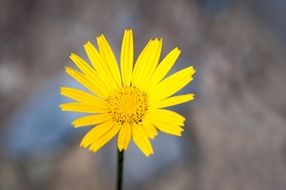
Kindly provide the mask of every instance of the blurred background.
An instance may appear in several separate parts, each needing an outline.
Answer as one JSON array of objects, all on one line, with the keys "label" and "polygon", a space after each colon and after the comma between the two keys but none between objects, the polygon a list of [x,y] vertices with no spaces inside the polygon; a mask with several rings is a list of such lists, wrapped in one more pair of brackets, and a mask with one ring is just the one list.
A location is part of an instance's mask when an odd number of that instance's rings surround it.
[{"label": "blurred background", "polygon": [[56,0],[52,1],[42,0],[0,0],[0,190],[64,190],[79,189],[86,190],[115,188],[115,174],[116,146],[114,140],[97,153],[93,154],[79,147],[79,143],[87,129],[73,129],[69,124],[77,114],[59,112],[58,104],[66,101],[58,92],[59,85],[76,86],[79,85],[64,75],[64,66],[71,63],[68,57],[71,52],[75,52],[86,58],[83,45],[88,39],[95,42],[95,38],[102,33],[106,35],[118,57],[124,28],[133,28],[135,35],[136,56],[141,50],[149,38],[163,37],[163,56],[173,48],[178,46],[183,51],[174,71],[192,64],[197,70],[194,82],[183,91],[197,93],[195,101],[175,108],[188,118],[183,137],[179,138],[161,134],[153,143],[155,155],[147,159],[132,143],[126,154],[124,181],[125,189],[204,190],[218,189],[223,190],[266,190],[271,189],[286,190],[286,101],[285,96],[286,72],[286,1],[280,0],[159,0],[155,1],[137,0],[118,1],[114,0],[97,1]]}]

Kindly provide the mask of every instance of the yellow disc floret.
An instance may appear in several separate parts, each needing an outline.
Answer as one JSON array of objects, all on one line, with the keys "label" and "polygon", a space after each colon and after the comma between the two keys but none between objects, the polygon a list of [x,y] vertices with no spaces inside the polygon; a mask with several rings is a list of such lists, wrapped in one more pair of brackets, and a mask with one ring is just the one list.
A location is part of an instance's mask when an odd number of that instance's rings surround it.
[{"label": "yellow disc floret", "polygon": [[147,109],[148,109],[148,99],[147,94],[143,92],[137,88],[133,86],[125,86],[120,89],[114,91],[107,99],[109,113],[110,113],[114,121],[120,122],[137,123],[141,121],[143,119]]}]

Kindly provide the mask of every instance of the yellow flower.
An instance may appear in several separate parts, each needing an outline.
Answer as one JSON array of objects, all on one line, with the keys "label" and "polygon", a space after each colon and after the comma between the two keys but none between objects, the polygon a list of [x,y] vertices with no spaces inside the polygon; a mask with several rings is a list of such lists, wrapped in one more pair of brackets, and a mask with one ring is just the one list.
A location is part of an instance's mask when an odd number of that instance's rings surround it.
[{"label": "yellow flower", "polygon": [[103,35],[97,37],[97,42],[99,47],[99,51],[93,46],[91,42],[87,42],[84,47],[91,65],[77,55],[73,53],[69,56],[79,70],[78,71],[70,67],[66,67],[66,73],[85,87],[90,92],[85,92],[78,89],[67,87],[61,87],[60,91],[62,95],[75,100],[75,102],[61,104],[60,108],[65,111],[88,113],[89,115],[78,118],[71,123],[75,126],[73,127],[94,126],[85,136],[82,140],[81,146],[95,152],[108,142],[118,133],[118,147],[119,151],[126,150],[131,139],[147,157],[153,153],[153,149],[149,139],[153,139],[157,134],[157,130],[172,135],[181,136],[183,129],[185,118],[179,114],[173,111],[164,108],[183,103],[194,99],[194,94],[174,95],[178,91],[192,81],[195,71],[192,66],[183,69],[167,77],[166,76],[174,64],[180,53],[178,48],[174,49],[159,63],[162,46],[162,39],[150,40],[143,50],[133,65],[134,50],[133,35],[132,30],[125,30],[122,43],[119,69],[115,56],[109,44]]}]

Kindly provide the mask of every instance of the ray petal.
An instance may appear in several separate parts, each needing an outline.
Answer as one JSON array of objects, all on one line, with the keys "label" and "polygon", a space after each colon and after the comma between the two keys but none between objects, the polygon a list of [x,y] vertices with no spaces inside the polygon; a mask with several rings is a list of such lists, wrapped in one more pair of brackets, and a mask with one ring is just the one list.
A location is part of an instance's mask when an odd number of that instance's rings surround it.
[{"label": "ray petal", "polygon": [[152,154],[153,154],[153,149],[151,144],[148,138],[142,130],[142,128],[136,124],[133,124],[132,129],[132,135],[134,142],[144,154],[148,157]]},{"label": "ray petal", "polygon": [[154,120],[163,121],[167,123],[177,125],[182,126],[184,125],[185,117],[176,112],[170,110],[164,109],[151,109],[147,111],[146,117],[154,119]]},{"label": "ray petal", "polygon": [[147,121],[153,124],[158,129],[162,132],[172,135],[179,136],[181,136],[182,131],[183,133],[183,128],[177,125],[172,125],[167,123],[163,121],[158,121],[160,120],[148,118]]},{"label": "ray petal", "polygon": [[71,53],[70,58],[73,62],[82,72],[85,76],[97,86],[98,86],[103,93],[108,93],[109,89],[109,85],[102,79],[99,76],[95,69],[93,68],[80,57],[77,55],[73,53]]},{"label": "ray petal", "polygon": [[131,127],[128,122],[125,122],[122,126],[120,132],[119,131],[118,142],[118,148],[120,151],[125,150],[127,150],[129,142],[130,142],[131,136],[132,135],[131,132]]},{"label": "ray petal", "polygon": [[65,103],[60,105],[59,107],[60,107],[62,111],[69,111],[73,112],[88,113],[106,113],[108,110],[106,105],[97,105],[86,103],[73,102],[71,103]]},{"label": "ray petal", "polygon": [[163,108],[172,106],[184,103],[188,101],[190,101],[194,99],[194,94],[183,94],[185,95],[180,95],[167,98],[154,103],[150,105],[150,108]]},{"label": "ray petal", "polygon": [[108,42],[104,36],[103,33],[101,36],[97,37],[97,42],[99,47],[100,53],[103,58],[108,66],[112,74],[112,75],[118,86],[121,86],[121,78],[120,73],[116,59],[114,54]]},{"label": "ray petal", "polygon": [[85,116],[76,119],[72,122],[72,126],[73,124],[75,128],[80,127],[93,125],[97,125],[101,123],[105,122],[111,119],[111,118],[110,114],[106,113],[102,113],[102,114],[91,115]]},{"label": "ray petal", "polygon": [[[181,136],[181,134],[183,131],[182,125],[180,121],[174,121],[169,118],[168,119],[167,116],[159,117],[155,117],[158,115],[153,115],[149,113],[145,116],[145,121],[152,124],[153,125],[159,130],[162,132],[172,135],[179,136]],[[167,119],[166,121],[166,117]]]},{"label": "ray petal", "polygon": [[68,75],[69,75],[85,87],[92,92],[97,95],[103,98],[106,98],[107,96],[106,92],[102,91],[95,83],[90,81],[86,76],[70,67],[65,67],[65,70]]},{"label": "ray petal", "polygon": [[85,103],[96,104],[94,105],[101,104],[106,104],[106,101],[92,94],[85,92],[84,91],[73,88],[67,87],[61,87],[60,90],[61,95],[65,96],[74,100]]},{"label": "ray petal", "polygon": [[96,126],[87,133],[84,137],[81,142],[81,146],[85,148],[89,146],[93,142],[101,137],[113,128],[116,123],[115,121],[111,120],[108,121],[103,123],[97,126]]},{"label": "ray petal", "polygon": [[150,40],[144,48],[142,52],[140,54],[134,66],[134,69],[132,75],[132,85],[139,87],[141,87],[143,82],[142,77],[143,75],[144,77],[144,67],[145,67],[149,57],[154,47],[155,42],[154,40]]},{"label": "ray petal", "polygon": [[86,52],[89,59],[94,67],[98,73],[99,77],[101,77],[104,82],[109,85],[110,90],[113,90],[118,87],[114,78],[112,75],[112,73],[102,57],[98,51],[92,44],[91,42],[87,42],[84,46]]},{"label": "ray petal", "polygon": [[95,72],[95,70],[87,63],[80,57],[77,54],[71,53],[70,58],[73,62],[84,74],[89,75],[93,75]]},{"label": "ray petal", "polygon": [[145,120],[142,124],[142,129],[149,138],[154,139],[158,134],[158,133],[154,125],[146,121]]},{"label": "ray petal", "polygon": [[151,88],[160,82],[166,75],[171,69],[175,63],[180,54],[181,51],[177,48],[175,48],[162,60],[154,72],[154,73],[151,78],[147,83],[146,86],[147,90]]},{"label": "ray petal", "polygon": [[144,74],[142,79],[143,83],[142,85],[142,89],[145,90],[146,86],[148,83],[148,82],[152,76],[157,66],[161,55],[162,45],[162,39],[158,40],[155,40],[156,44],[155,44],[150,56],[149,55],[148,61],[149,62],[144,65],[146,65],[145,67]]},{"label": "ray petal", "polygon": [[152,88],[149,93],[150,100],[150,104],[166,98],[172,95],[181,89],[185,86],[190,82],[191,82],[193,78],[193,74],[195,73],[193,66],[190,66],[190,67],[183,69],[179,71],[168,77]]},{"label": "ray petal", "polygon": [[99,138],[93,141],[91,146],[90,146],[89,150],[95,152],[97,151],[108,142],[118,133],[121,127],[121,123],[116,123],[108,132]]},{"label": "ray petal", "polygon": [[134,51],[133,35],[132,30],[125,30],[122,44],[121,51],[120,62],[122,79],[123,85],[128,86],[131,84],[132,74],[133,65]]}]

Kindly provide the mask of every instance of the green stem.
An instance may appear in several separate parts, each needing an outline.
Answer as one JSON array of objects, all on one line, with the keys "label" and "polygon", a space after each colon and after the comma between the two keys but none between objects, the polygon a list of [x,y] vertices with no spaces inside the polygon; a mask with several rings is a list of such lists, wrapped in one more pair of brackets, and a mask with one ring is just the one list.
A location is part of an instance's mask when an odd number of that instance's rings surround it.
[{"label": "green stem", "polygon": [[118,150],[117,168],[117,188],[115,189],[120,190],[122,190],[123,178],[123,168],[124,154],[124,150],[120,151]]}]

